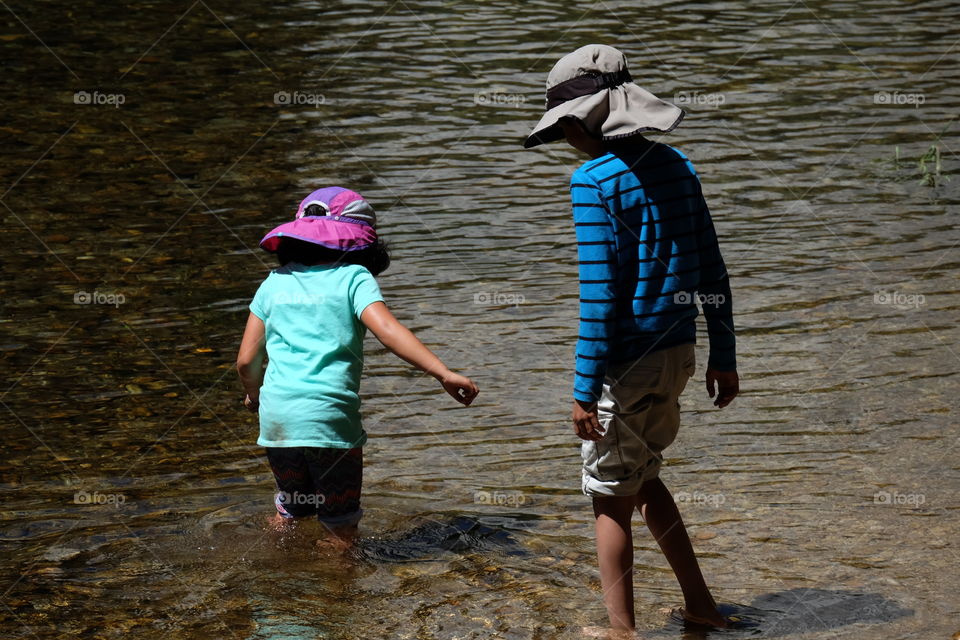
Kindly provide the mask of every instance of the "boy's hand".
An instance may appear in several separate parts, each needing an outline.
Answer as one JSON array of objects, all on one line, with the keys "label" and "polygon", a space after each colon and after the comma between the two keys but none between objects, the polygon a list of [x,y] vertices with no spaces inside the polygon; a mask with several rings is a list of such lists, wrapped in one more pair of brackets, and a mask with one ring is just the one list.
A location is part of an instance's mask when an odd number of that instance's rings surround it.
[{"label": "boy's hand", "polygon": [[259,408],[259,400],[252,400],[250,396],[246,394],[243,404],[249,411],[253,413],[257,413]]},{"label": "boy's hand", "polygon": [[470,405],[479,392],[478,386],[471,380],[464,376],[450,372],[441,379],[441,383],[445,391],[460,403],[466,406]]},{"label": "boy's hand", "polygon": [[574,430],[577,436],[584,440],[593,441],[597,441],[601,439],[604,433],[604,429],[599,422],[597,414],[597,402],[589,403],[574,399],[572,414],[574,426]]},{"label": "boy's hand", "polygon": [[729,404],[739,393],[739,378],[736,371],[719,371],[708,368],[706,372],[706,387],[710,398],[713,398],[715,394],[715,382],[718,386],[718,391],[714,404],[719,408],[723,408]]}]

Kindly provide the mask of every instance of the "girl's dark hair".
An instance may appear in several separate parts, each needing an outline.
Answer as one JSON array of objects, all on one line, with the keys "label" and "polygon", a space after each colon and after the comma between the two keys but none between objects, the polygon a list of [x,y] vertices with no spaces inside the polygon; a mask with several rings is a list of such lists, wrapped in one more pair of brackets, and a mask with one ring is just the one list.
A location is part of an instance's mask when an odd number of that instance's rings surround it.
[{"label": "girl's dark hair", "polygon": [[354,264],[362,266],[368,269],[376,277],[390,266],[390,258],[387,245],[382,239],[378,239],[376,243],[364,249],[349,251],[342,251],[325,247],[304,241],[287,237],[281,241],[277,251],[278,262],[282,267],[291,262],[295,262],[308,266],[327,263],[338,264]]}]

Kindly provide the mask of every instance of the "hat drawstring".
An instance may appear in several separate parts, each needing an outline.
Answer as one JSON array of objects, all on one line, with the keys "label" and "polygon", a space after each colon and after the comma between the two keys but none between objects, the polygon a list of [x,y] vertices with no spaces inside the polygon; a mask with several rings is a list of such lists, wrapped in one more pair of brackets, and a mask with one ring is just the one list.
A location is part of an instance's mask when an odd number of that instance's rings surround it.
[{"label": "hat drawstring", "polygon": [[615,72],[601,73],[592,73],[576,77],[558,84],[548,89],[546,93],[546,108],[549,110],[567,101],[583,96],[597,93],[605,89],[619,86],[627,82],[632,82],[632,77],[627,68]]}]

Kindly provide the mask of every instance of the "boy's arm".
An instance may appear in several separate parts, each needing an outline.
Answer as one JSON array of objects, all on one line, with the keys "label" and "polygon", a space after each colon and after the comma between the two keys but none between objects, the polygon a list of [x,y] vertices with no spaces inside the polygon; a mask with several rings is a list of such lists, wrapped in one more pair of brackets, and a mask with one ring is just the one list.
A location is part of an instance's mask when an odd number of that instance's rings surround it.
[{"label": "boy's arm", "polygon": [[479,392],[477,385],[470,379],[452,372],[408,329],[397,320],[383,302],[375,302],[366,306],[360,316],[362,322],[386,348],[399,357],[438,380],[450,396],[468,407]]},{"label": "boy's arm", "polygon": [[578,170],[572,177],[571,190],[575,231],[577,240],[580,299],[580,317],[576,356],[573,418],[576,434],[585,439],[598,439],[603,432],[596,417],[595,406],[600,397],[610,351],[610,343],[615,327],[617,260],[615,231],[599,186],[584,172]]},{"label": "boy's arm", "polygon": [[263,321],[254,314],[250,312],[237,357],[236,367],[247,397],[244,404],[252,411],[256,411],[259,404],[259,397],[264,375],[264,369],[263,365],[266,357],[265,338],[265,326]]},{"label": "boy's arm", "polygon": [[702,209],[701,230],[698,240],[700,266],[700,284],[698,290],[707,327],[709,343],[709,356],[706,375],[706,385],[709,396],[713,398],[715,394],[714,385],[719,383],[719,392],[714,404],[721,408],[730,403],[739,392],[739,381],[737,373],[734,323],[732,311],[732,296],[728,273],[720,251],[718,240],[711,216],[701,192],[700,196]]}]

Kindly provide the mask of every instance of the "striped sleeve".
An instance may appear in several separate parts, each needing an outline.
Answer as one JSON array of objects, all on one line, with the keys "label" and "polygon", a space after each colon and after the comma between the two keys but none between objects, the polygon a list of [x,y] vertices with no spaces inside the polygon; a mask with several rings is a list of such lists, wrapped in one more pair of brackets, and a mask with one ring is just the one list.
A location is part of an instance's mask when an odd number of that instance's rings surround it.
[{"label": "striped sleeve", "polygon": [[735,337],[732,308],[732,296],[728,273],[720,251],[718,239],[711,216],[702,194],[698,180],[697,185],[702,211],[701,218],[698,222],[698,249],[701,268],[698,294],[707,326],[709,345],[708,367],[720,371],[736,371],[736,360]]},{"label": "striped sleeve", "polygon": [[600,186],[585,172],[580,169],[573,174],[571,182],[572,207],[578,249],[580,301],[580,316],[575,369],[574,398],[584,402],[594,402],[600,398],[615,326],[617,263],[615,232],[610,214],[603,202]]}]

